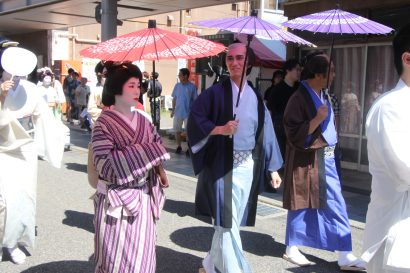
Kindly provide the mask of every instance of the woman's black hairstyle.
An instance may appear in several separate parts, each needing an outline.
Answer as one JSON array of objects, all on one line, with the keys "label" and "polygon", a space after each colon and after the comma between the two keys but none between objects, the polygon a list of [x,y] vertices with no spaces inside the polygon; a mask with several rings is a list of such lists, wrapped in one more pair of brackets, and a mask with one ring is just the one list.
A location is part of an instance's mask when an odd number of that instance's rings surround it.
[{"label": "woman's black hairstyle", "polygon": [[127,63],[115,64],[111,62],[106,62],[104,65],[107,71],[106,80],[103,89],[102,99],[102,103],[106,106],[110,106],[115,104],[115,95],[121,95],[122,93],[124,84],[132,77],[138,78],[141,84],[142,80],[142,74],[139,68],[131,63]]}]

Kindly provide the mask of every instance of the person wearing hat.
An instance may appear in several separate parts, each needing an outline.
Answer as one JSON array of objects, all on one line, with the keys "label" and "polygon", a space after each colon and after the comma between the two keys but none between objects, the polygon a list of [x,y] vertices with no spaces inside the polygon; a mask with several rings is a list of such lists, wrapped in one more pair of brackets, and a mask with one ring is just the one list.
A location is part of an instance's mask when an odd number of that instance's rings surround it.
[{"label": "person wearing hat", "polygon": [[[7,251],[12,262],[19,264],[24,263],[26,256],[21,247],[33,247],[35,235],[36,189],[37,179],[37,159],[39,155],[56,167],[60,167],[64,148],[64,136],[46,102],[41,96],[37,86],[21,77],[10,74],[7,69],[12,67],[14,72],[18,71],[22,68],[32,67],[34,71],[35,64],[29,62],[29,58],[16,57],[13,64],[5,62],[5,56],[11,54],[25,54],[36,59],[33,53],[24,49],[14,50],[19,52],[6,51],[11,46],[17,46],[16,42],[3,39],[0,43],[0,155],[0,259],[4,248]],[[19,65],[14,67],[15,63]]]}]

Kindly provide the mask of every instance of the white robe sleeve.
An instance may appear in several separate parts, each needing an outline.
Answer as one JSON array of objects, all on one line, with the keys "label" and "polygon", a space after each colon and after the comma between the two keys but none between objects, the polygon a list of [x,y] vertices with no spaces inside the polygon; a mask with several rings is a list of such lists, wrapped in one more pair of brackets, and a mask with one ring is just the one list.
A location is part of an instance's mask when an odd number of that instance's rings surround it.
[{"label": "white robe sleeve", "polygon": [[0,110],[0,153],[11,151],[17,149],[22,146],[28,143],[33,141],[31,138],[17,120],[17,119],[10,115],[8,109],[4,110]]},{"label": "white robe sleeve", "polygon": [[410,125],[403,123],[403,117],[399,116],[397,111],[392,103],[385,103],[376,108],[369,121],[367,136],[370,143],[375,142],[368,147],[372,150],[372,145],[379,148],[373,150],[372,152],[376,153],[378,158],[386,171],[390,172],[392,178],[389,182],[393,184],[396,190],[400,192],[406,191],[410,189],[410,153],[408,147],[408,142],[410,138]]},{"label": "white robe sleeve", "polygon": [[39,156],[41,156],[53,166],[57,168],[60,168],[64,151],[65,141],[65,137],[66,133],[62,125],[63,125],[61,121],[57,121],[50,110],[45,102],[41,100],[39,100],[35,110],[36,117],[34,118],[35,130],[34,140],[36,144]]},{"label": "white robe sleeve", "polygon": [[273,126],[271,117],[268,110],[265,105],[265,110],[264,133],[264,145],[265,153],[266,169],[272,172],[279,170],[283,164],[283,160],[280,151],[275,132]]},{"label": "white robe sleeve", "polygon": [[58,102],[61,103],[61,104],[66,102],[65,96],[61,82],[60,82],[57,80],[55,80],[55,83],[54,88],[55,88],[57,92]]}]

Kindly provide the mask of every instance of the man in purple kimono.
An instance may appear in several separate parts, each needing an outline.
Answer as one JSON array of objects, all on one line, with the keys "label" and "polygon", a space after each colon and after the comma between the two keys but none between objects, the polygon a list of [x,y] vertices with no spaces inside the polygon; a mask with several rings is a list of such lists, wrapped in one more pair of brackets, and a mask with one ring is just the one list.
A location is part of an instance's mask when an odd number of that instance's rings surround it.
[{"label": "man in purple kimono", "polygon": [[[277,189],[282,181],[276,171],[282,166],[282,160],[270,116],[263,102],[261,95],[249,86],[245,76],[240,94],[239,89],[243,69],[253,61],[252,51],[248,51],[248,61],[245,65],[246,53],[246,46],[240,43],[234,43],[227,48],[226,63],[230,74],[230,78],[207,89],[194,101],[188,120],[188,133],[195,174],[199,174],[195,201],[197,214],[213,219],[215,231],[210,252],[203,261],[203,265],[207,273],[215,272],[215,267],[222,273],[252,272],[244,257],[239,230],[241,224],[251,226],[255,225],[256,209],[258,195],[265,186],[265,182],[271,181],[271,185]],[[240,98],[239,107],[235,106],[239,94]],[[247,66],[247,72],[250,73],[251,66]]]}]

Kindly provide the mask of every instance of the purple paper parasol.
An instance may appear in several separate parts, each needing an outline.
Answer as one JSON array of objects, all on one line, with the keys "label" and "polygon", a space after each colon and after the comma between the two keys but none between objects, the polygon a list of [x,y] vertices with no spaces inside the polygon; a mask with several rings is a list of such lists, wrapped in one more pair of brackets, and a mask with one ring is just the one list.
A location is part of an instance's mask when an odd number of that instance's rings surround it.
[{"label": "purple paper parasol", "polygon": [[262,38],[280,41],[287,43],[288,42],[293,42],[293,43],[311,46],[315,46],[313,44],[279,27],[261,19],[256,16],[250,15],[252,16],[244,16],[236,18],[225,18],[213,20],[208,20],[192,22],[188,23],[190,24],[212,28],[222,29],[236,33],[252,35],[258,36]]},{"label": "purple paper parasol", "polygon": [[[293,29],[309,31],[315,33],[322,33],[333,34],[330,52],[330,60],[332,60],[334,41],[334,34],[387,34],[395,30],[394,29],[355,14],[338,9],[333,9],[296,18],[283,23],[282,25]],[[329,78],[330,68],[328,71],[328,81],[327,85],[329,90]]]},{"label": "purple paper parasol", "polygon": [[283,23],[284,26],[294,29],[300,30],[304,30],[316,33],[318,32],[323,33],[357,34],[387,34],[395,30],[394,29],[355,14],[338,9],[333,9],[296,18]]},{"label": "purple paper parasol", "polygon": [[[250,46],[253,50],[257,58],[263,61],[276,61],[283,62],[285,61],[286,49],[285,45],[279,41],[274,41],[255,37],[252,41]],[[247,44],[247,38],[245,34],[235,34],[235,38],[239,40],[242,43]]]},{"label": "purple paper parasol", "polygon": [[[190,22],[190,24],[212,28],[215,28],[229,31],[240,34],[246,34],[248,39],[246,46],[248,52],[253,36],[285,42],[285,43],[290,42],[311,46],[316,46],[311,43],[283,29],[257,17],[257,11],[253,10],[250,16],[244,16],[236,18],[225,18],[213,20],[209,20]],[[245,72],[245,65],[244,67],[239,88],[239,94],[241,93],[243,80]],[[236,107],[238,107],[240,94],[237,98]],[[246,54],[245,59],[246,64],[248,54]]]}]

